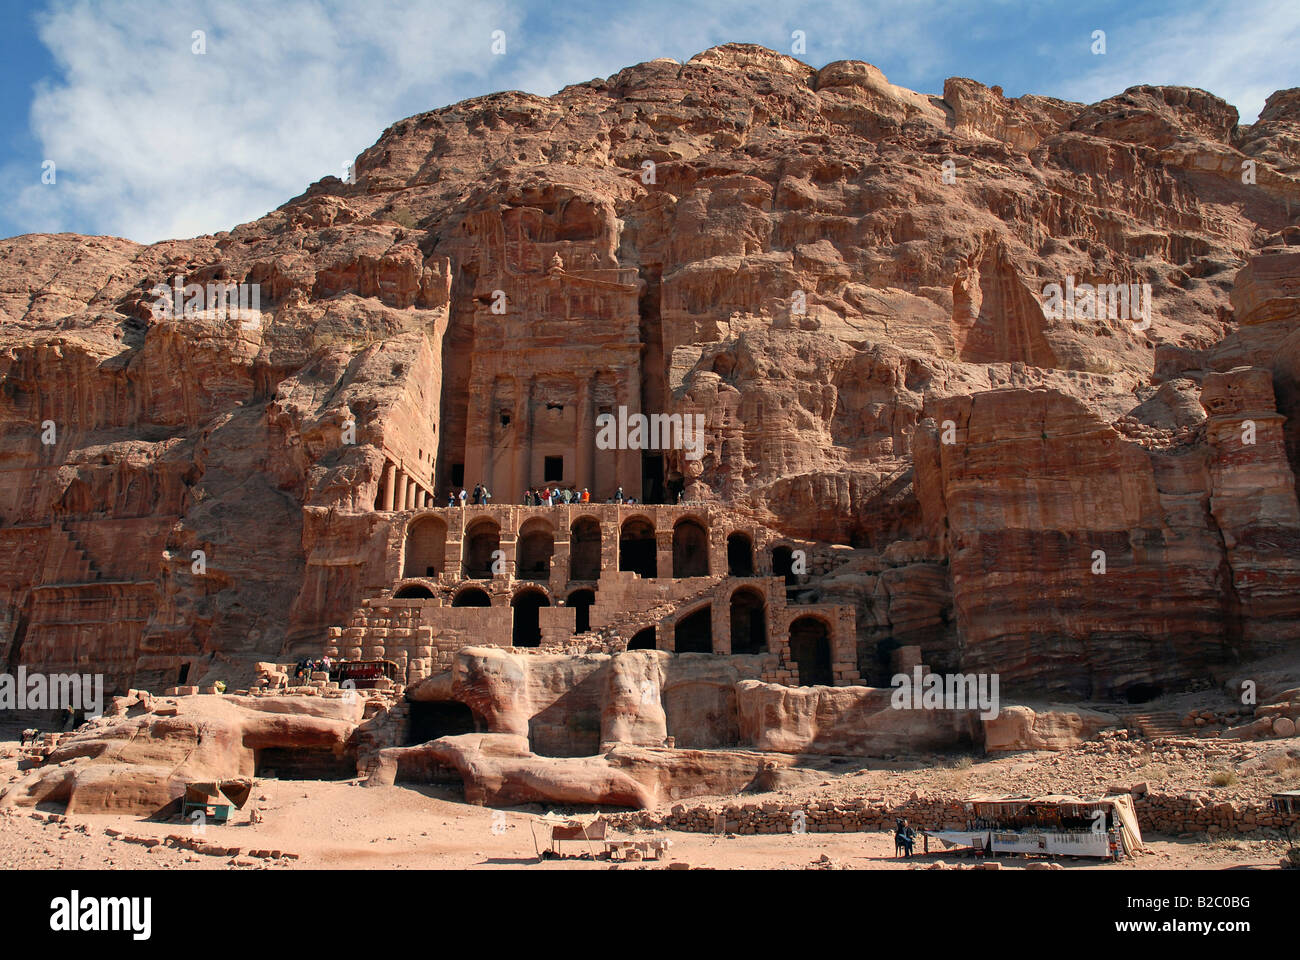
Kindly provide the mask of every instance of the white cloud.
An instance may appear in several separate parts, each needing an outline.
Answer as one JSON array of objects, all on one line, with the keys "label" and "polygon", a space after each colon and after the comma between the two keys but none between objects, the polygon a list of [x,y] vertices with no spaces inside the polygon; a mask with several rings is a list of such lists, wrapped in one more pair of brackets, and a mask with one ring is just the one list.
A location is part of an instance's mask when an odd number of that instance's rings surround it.
[{"label": "white cloud", "polygon": [[1300,5],[1263,0],[1244,0],[1198,10],[1184,4],[1168,15],[1110,26],[1107,30],[1107,53],[1092,58],[1092,70],[1067,82],[1063,96],[1090,103],[1107,98],[1137,84],[1192,86],[1207,90],[1238,108],[1242,124],[1254,123],[1268,95],[1284,85],[1279,76],[1294,71],[1300,46]]},{"label": "white cloud", "polygon": [[[617,8],[539,5],[533,12],[504,0],[441,4],[423,0],[278,0],[268,3],[191,0],[122,0],[106,5],[79,0],[56,0],[42,20],[40,35],[63,71],[60,82],[40,88],[31,106],[32,128],[45,157],[59,165],[55,187],[8,178],[10,217],[23,230],[107,233],[145,242],[217,231],[260,216],[327,174],[338,174],[388,126],[407,115],[498,89],[522,89],[542,95],[664,54],[684,58],[721,42],[752,41],[789,51],[791,30],[807,31],[806,60],[818,64],[850,56],[863,37],[921,63],[938,57],[920,16],[896,17],[892,4],[867,5],[837,0],[794,14],[786,3],[734,0],[711,4],[648,2]],[[496,28],[507,33],[507,56],[492,56],[489,37]],[[206,30],[206,55],[191,53],[192,31]]]},{"label": "white cloud", "polygon": [[[454,6],[407,0],[376,4],[325,0],[293,0],[241,5],[186,0],[122,0],[111,5],[59,2],[42,20],[40,35],[65,72],[61,83],[39,89],[31,107],[32,127],[46,157],[57,163],[57,185],[29,185],[17,198],[16,219],[29,229],[107,232],[146,242],[219,230],[263,214],[326,174],[337,174],[391,122],[405,115],[400,105],[416,94],[427,108],[447,102],[450,78],[488,78],[494,66],[488,43],[491,29],[515,27],[517,16],[495,1]],[[191,52],[193,30],[206,31],[206,54]]]},{"label": "white cloud", "polygon": [[[1300,8],[1271,8],[1255,0],[1225,10],[1181,10],[1174,16],[1108,25],[1108,55],[1069,61],[1073,76],[1063,77],[1060,51],[1035,53],[1029,30],[942,0],[826,0],[805,5],[783,0],[634,0],[630,2],[521,0],[119,0],[54,0],[41,21],[41,37],[60,67],[59,82],[38,87],[30,117],[43,156],[59,165],[57,186],[37,184],[29,169],[0,176],[1,201],[11,224],[23,230],[113,234],[144,242],[223,230],[271,210],[327,174],[343,175],[347,164],[393,123],[409,115],[496,90],[519,89],[543,95],[660,56],[683,59],[722,42],[755,42],[789,53],[792,30],[805,30],[808,49],[799,57],[817,67],[838,58],[875,62],[896,84],[963,73],[993,83],[1006,57],[1033,71],[1050,61],[1059,89],[1035,91],[1090,103],[1139,82],[1201,85],[1238,106],[1247,123],[1278,84],[1279,51],[1300,49]],[[491,32],[506,30],[507,55],[490,54]],[[207,54],[191,54],[191,32],[206,30]]]}]

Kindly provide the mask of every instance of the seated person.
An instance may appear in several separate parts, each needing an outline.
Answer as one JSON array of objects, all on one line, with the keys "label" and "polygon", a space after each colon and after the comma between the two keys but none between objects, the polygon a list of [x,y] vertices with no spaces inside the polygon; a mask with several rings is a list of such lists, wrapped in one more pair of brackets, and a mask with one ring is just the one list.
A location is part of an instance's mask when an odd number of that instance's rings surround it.
[{"label": "seated person", "polygon": [[902,818],[896,821],[895,844],[896,854],[899,848],[903,849],[905,857],[911,857],[916,834],[906,818]]}]

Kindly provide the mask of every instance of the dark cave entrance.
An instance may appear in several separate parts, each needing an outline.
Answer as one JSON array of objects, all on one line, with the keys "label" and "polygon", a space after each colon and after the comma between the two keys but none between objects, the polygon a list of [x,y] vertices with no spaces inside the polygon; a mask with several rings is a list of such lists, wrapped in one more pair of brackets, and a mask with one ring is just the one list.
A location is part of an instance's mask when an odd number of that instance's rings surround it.
[{"label": "dark cave entrance", "polygon": [[1163,687],[1150,683],[1136,683],[1125,688],[1123,695],[1129,704],[1143,704],[1159,698],[1164,692]]},{"label": "dark cave entrance", "polygon": [[434,702],[411,702],[409,731],[406,741],[407,745],[417,745],[446,736],[452,736],[477,732],[478,728],[477,720],[468,706],[457,701],[438,701]]}]

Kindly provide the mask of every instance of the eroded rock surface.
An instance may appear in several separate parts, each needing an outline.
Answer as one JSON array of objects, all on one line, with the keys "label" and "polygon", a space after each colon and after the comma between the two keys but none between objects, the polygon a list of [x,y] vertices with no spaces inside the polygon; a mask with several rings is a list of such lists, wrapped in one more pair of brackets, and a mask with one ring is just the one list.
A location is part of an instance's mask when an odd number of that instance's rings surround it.
[{"label": "eroded rock surface", "polygon": [[[1142,85],[1090,106],[1035,95],[1009,99],[973,80],[952,78],[937,97],[903,90],[864,62],[811,66],[756,46],[728,44],[681,63],[660,59],[544,97],[501,92],[396,122],[357,159],[355,184],[326,178],[266,216],[215,235],[143,246],[114,238],[36,235],[0,241],[0,643],[0,663],[59,671],[93,663],[117,690],[249,677],[254,661],[318,651],[326,630],[394,586],[388,554],[411,510],[442,500],[450,483],[485,481],[501,501],[543,484],[543,447],[565,457],[566,480],[605,500],[622,484],[630,495],[719,501],[791,536],[844,548],[800,584],[813,597],[856,607],[857,672],[880,685],[897,646],[918,645],[927,664],[1003,673],[1007,686],[1068,697],[1118,696],[1187,684],[1214,664],[1295,644],[1300,623],[1300,532],[1294,485],[1300,450],[1300,322],[1296,90],[1277,91],[1254,126],[1207,91]],[[641,670],[605,670],[588,693],[577,661],[563,669],[573,702],[537,710],[499,701],[484,673],[472,693],[501,729],[577,753],[604,739],[643,744],[713,701],[667,697],[660,717],[628,709]],[[642,490],[642,463],[592,446],[593,416],[619,407],[705,417],[704,456],[669,450]],[[1045,307],[1045,286],[1065,282],[1151,285],[1150,325],[1107,315],[1060,316]],[[156,284],[258,284],[262,316],[252,325],[208,311],[172,318],[155,316]],[[540,666],[519,690],[541,706],[555,689]]]},{"label": "eroded rock surface", "polygon": [[388,748],[380,753],[380,762],[369,783],[425,782],[434,764],[455,769],[463,781],[466,801],[477,804],[508,805],[534,802],[643,808],[668,800],[703,795],[733,794],[768,782],[774,767],[790,761],[749,751],[727,750],[700,751],[617,746],[600,756],[573,758],[541,757],[529,751],[527,738],[503,734],[468,734],[442,738],[419,746]]},{"label": "eroded rock surface", "polygon": [[0,806],[64,803],[68,813],[128,813],[151,816],[172,808],[188,782],[246,780],[269,773],[346,778],[356,776],[356,749],[351,739],[362,714],[361,701],[312,697],[234,697],[200,695],[157,699],[96,719],[59,745],[42,764],[0,793]]}]

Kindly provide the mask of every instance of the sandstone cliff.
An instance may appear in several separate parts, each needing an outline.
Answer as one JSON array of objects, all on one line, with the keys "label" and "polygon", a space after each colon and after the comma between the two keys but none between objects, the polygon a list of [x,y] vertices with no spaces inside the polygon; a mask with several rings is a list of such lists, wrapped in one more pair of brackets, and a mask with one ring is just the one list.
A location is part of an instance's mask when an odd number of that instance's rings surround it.
[{"label": "sandstone cliff", "polygon": [[[492,444],[521,354],[540,371],[609,365],[609,401],[631,397],[640,410],[704,414],[708,441],[702,461],[666,456],[663,482],[695,499],[718,499],[793,536],[851,546],[848,563],[819,584],[825,599],[856,605],[863,675],[886,669],[890,648],[916,643],[930,664],[1002,670],[1009,685],[1092,698],[1187,682],[1209,663],[1294,644],[1300,631],[1300,518],[1294,488],[1300,453],[1300,94],[1279,90],[1252,127],[1209,92],[1141,86],[1092,106],[1002,92],[956,77],[935,97],[903,90],[864,62],[812,67],[760,47],[728,44],[681,63],[660,59],[544,97],[498,93],[401,120],[357,159],[355,184],[327,178],[261,219],[213,236],[142,246],[111,237],[26,236],[0,242],[0,665],[104,670],[118,689],[238,675],[250,662],[306,647],[383,582],[385,468],[398,465],[424,495],[439,495]],[[258,284],[263,318],[252,325],[212,312],[158,319],[152,289],[178,275],[187,283]],[[1150,324],[1047,310],[1043,289],[1064,282],[1150,285]],[[541,376],[527,402],[558,406]]]}]

